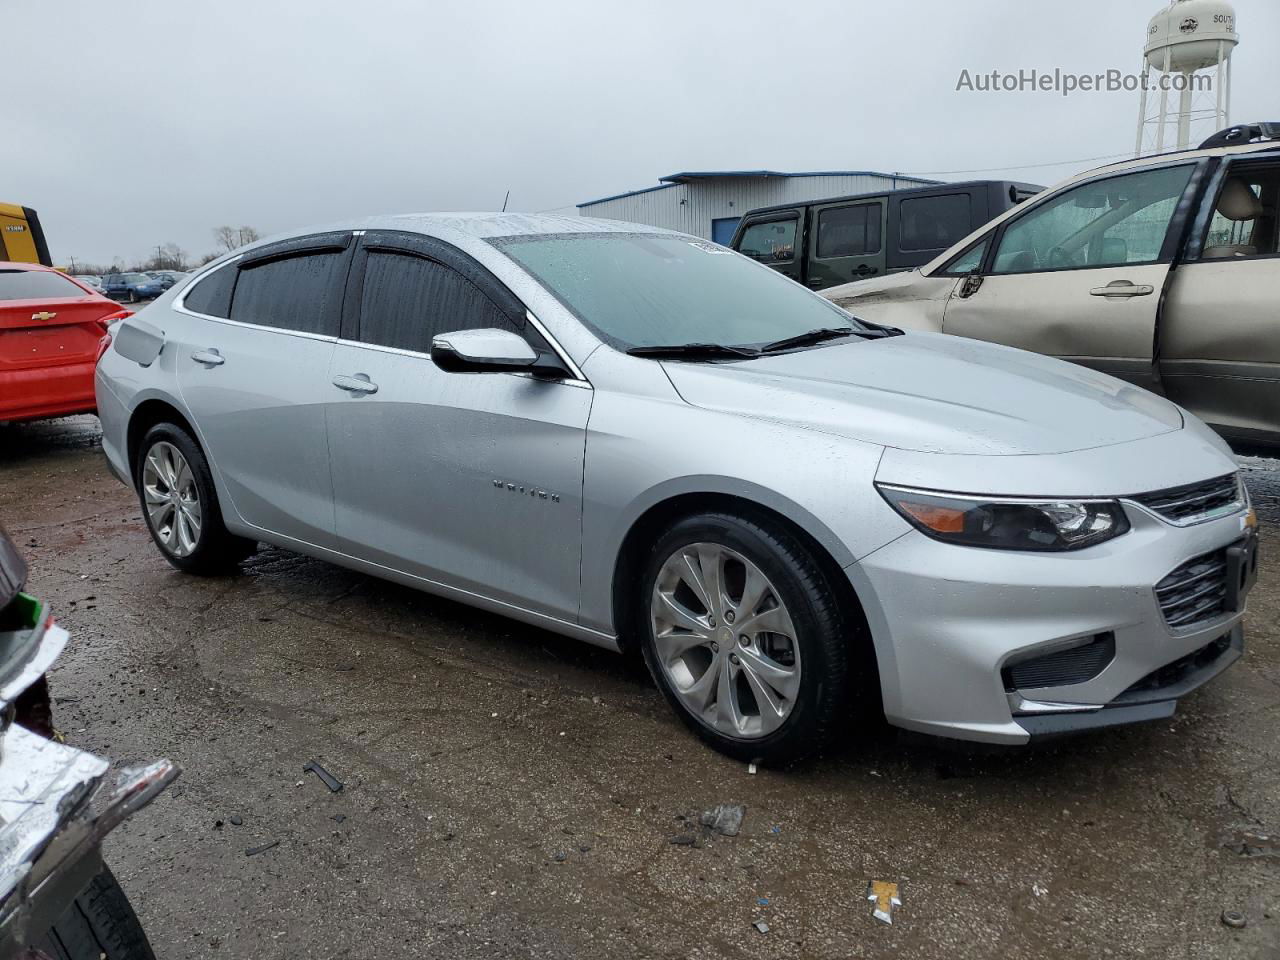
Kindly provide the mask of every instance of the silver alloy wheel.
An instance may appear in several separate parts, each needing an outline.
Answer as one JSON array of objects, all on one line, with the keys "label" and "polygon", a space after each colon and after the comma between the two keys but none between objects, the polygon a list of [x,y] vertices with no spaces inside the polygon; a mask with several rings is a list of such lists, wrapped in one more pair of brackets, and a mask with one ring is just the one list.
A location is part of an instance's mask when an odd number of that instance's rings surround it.
[{"label": "silver alloy wheel", "polygon": [[149,524],[165,549],[175,557],[189,556],[198,546],[202,523],[202,511],[194,474],[182,453],[172,444],[166,441],[157,441],[148,451],[143,465],[142,488]]},{"label": "silver alloy wheel", "polygon": [[777,730],[788,717],[799,694],[801,677],[800,651],[793,622],[777,590],[757,566],[737,552],[715,543],[694,543],[675,551],[659,569],[651,602],[651,628],[660,667],[688,711],[716,731],[736,738],[759,739]]}]

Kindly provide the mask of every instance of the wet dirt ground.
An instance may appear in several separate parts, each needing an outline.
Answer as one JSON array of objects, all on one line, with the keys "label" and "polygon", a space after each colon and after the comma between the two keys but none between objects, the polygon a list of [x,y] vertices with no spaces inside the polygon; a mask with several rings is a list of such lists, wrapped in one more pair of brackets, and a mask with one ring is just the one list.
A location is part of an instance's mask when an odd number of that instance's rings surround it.
[{"label": "wet dirt ground", "polygon": [[[756,773],[709,751],[687,734],[648,681],[613,654],[280,550],[264,549],[233,579],[195,579],[173,571],[151,545],[132,494],[108,475],[91,417],[0,429],[0,517],[32,563],[31,590],[48,600],[74,639],[52,678],[56,720],[72,743],[127,763],[168,755],[186,769],[178,784],[109,839],[106,852],[162,958],[602,957],[971,958],[1247,958],[1280,956],[1280,560],[1280,466],[1259,458],[1244,463],[1264,520],[1264,571],[1250,602],[1246,660],[1184,702],[1171,721],[1077,739],[1035,750],[971,756],[875,727],[852,731],[841,751],[796,769]],[[747,805],[742,834],[683,846],[670,841],[692,829],[680,818],[724,801]],[[869,879],[898,882],[903,903],[890,927],[873,920],[865,895]],[[316,760],[346,785],[334,794],[303,767]],[[1249,926],[1231,930],[1219,920],[1224,909],[1245,913]]]}]

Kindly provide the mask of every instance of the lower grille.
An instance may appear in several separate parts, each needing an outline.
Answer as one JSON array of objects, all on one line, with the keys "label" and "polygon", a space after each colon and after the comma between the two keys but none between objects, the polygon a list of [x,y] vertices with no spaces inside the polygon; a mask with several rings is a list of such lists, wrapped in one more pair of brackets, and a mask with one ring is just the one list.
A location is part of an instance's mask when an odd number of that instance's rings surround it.
[{"label": "lower grille", "polygon": [[1220,616],[1226,609],[1228,567],[1226,549],[1222,548],[1195,558],[1183,564],[1161,580],[1155,587],[1156,597],[1167,625],[1174,628],[1185,627]]},{"label": "lower grille", "polygon": [[1095,678],[1111,663],[1115,655],[1115,640],[1112,632],[1096,635],[1085,644],[1016,663],[1005,667],[1002,674],[1006,690],[1020,690],[1059,686],[1086,682]]},{"label": "lower grille", "polygon": [[1225,507],[1243,506],[1244,500],[1238,474],[1229,474],[1214,479],[1153,492],[1134,495],[1129,498],[1143,505],[1174,523],[1185,524]]},{"label": "lower grille", "polygon": [[1127,699],[1133,699],[1139,695],[1165,690],[1181,683],[1190,675],[1212,664],[1227,652],[1231,645],[1231,634],[1226,634],[1201,648],[1158,669],[1145,676],[1125,690],[1115,701],[1122,703]]}]

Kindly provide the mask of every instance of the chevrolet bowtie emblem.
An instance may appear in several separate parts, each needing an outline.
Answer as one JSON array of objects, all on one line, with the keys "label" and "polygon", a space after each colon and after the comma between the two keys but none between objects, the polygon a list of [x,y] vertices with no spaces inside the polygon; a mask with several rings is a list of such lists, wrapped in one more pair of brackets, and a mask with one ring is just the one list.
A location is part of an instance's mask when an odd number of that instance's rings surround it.
[{"label": "chevrolet bowtie emblem", "polygon": [[892,914],[894,909],[902,904],[896,883],[879,881],[871,881],[868,885],[866,899],[874,903],[873,917],[885,923],[892,924]]},{"label": "chevrolet bowtie emblem", "polygon": [[43,321],[50,320],[56,317],[56,312],[39,312],[33,314],[31,318],[34,321]]}]

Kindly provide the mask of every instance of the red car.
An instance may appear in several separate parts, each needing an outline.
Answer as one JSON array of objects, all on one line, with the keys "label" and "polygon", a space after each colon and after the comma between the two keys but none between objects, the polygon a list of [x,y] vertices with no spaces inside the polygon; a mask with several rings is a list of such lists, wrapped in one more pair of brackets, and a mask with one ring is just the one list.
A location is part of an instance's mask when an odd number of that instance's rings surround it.
[{"label": "red car", "polygon": [[109,344],[108,324],[131,313],[101,294],[54,269],[29,263],[0,262],[0,422],[38,419],[95,411],[94,372],[97,361]]}]

